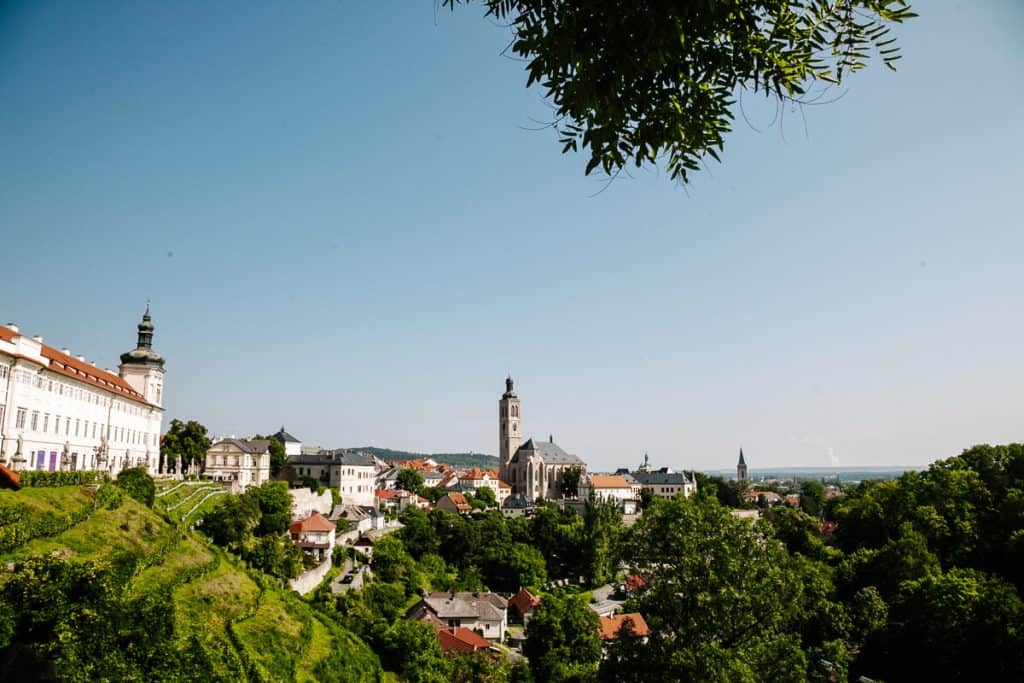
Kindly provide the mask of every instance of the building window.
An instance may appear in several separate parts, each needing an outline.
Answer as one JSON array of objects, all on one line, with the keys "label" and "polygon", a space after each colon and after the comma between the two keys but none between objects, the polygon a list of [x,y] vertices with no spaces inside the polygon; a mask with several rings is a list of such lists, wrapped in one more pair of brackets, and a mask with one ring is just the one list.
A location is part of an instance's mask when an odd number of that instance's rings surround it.
[{"label": "building window", "polygon": [[30,428],[32,432],[38,431],[39,421],[39,411],[33,411],[31,415],[31,426]]},{"label": "building window", "polygon": [[75,436],[78,437],[80,432],[80,419],[76,419],[75,422]]},{"label": "building window", "polygon": [[18,408],[16,415],[16,425],[15,425],[17,429],[24,429],[26,420],[27,413],[27,409],[23,408]]},{"label": "building window", "polygon": [[71,418],[66,416],[65,421],[65,435],[69,435],[70,433]]},{"label": "building window", "polygon": [[50,416],[47,412],[43,417],[43,422],[41,431],[45,433],[49,431],[49,422]]},{"label": "building window", "polygon": [[96,439],[96,435],[97,423],[94,422],[92,426],[92,438]]}]

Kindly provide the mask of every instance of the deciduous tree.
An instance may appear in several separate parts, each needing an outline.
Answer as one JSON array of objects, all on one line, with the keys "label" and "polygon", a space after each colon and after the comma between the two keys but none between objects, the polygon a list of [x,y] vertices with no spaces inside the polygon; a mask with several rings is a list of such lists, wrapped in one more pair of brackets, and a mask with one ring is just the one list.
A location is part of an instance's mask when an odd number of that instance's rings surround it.
[{"label": "deciduous tree", "polygon": [[182,465],[185,469],[195,463],[204,463],[206,453],[210,447],[210,440],[207,435],[207,428],[193,419],[185,423],[177,419],[172,419],[167,432],[161,442],[161,453],[166,463],[173,463],[180,457]]},{"label": "deciduous tree", "polygon": [[[563,152],[582,150],[589,157],[586,174],[597,168],[612,177],[625,167],[664,164],[671,178],[685,182],[709,156],[717,160],[732,125],[738,97],[751,94],[774,99],[783,106],[821,100],[823,89],[846,81],[848,76],[866,66],[872,53],[893,70],[900,55],[890,26],[915,16],[903,0],[718,0],[714,2],[621,2],[617,0],[483,0],[488,15],[509,24],[513,34],[511,52],[526,61],[527,85],[538,83],[553,106],[552,122]],[[450,8],[470,0],[443,0]]]}]

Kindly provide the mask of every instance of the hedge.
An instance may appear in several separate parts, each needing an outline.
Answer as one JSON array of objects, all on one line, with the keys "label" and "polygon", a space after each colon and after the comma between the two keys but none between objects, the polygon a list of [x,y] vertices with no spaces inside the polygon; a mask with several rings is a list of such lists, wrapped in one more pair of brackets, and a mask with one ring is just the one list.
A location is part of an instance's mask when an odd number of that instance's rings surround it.
[{"label": "hedge", "polygon": [[56,471],[27,470],[19,472],[21,487],[49,487],[82,486],[101,483],[109,479],[108,474],[104,471],[83,470],[71,471]]}]

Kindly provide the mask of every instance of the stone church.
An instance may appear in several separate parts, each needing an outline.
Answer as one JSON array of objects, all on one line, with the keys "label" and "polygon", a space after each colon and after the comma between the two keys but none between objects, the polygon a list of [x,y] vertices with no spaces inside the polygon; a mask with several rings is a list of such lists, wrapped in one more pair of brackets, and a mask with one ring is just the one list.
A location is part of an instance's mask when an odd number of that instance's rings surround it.
[{"label": "stone church", "polygon": [[568,469],[575,466],[586,472],[586,465],[579,457],[568,453],[555,443],[552,436],[547,441],[531,439],[521,444],[520,417],[520,402],[514,390],[512,377],[506,378],[506,390],[499,402],[499,478],[511,486],[513,495],[523,495],[529,499],[555,499],[561,497],[560,489],[563,473]]}]

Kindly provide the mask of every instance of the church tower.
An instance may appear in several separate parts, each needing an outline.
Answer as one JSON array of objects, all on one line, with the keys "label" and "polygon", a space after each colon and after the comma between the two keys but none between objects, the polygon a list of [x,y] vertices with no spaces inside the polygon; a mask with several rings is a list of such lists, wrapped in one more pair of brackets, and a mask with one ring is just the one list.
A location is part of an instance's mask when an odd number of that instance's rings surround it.
[{"label": "church tower", "polygon": [[152,349],[154,328],[147,303],[146,310],[138,327],[137,348],[120,355],[119,375],[134,389],[144,396],[147,402],[162,408],[163,381],[164,377],[164,358]]},{"label": "church tower", "polygon": [[737,481],[743,482],[747,480],[747,465],[746,465],[743,452],[741,447],[739,455],[739,460],[737,466]]},{"label": "church tower", "polygon": [[509,484],[509,461],[519,448],[521,439],[520,422],[520,402],[514,390],[512,377],[509,375],[506,380],[506,390],[499,402],[499,479]]}]

